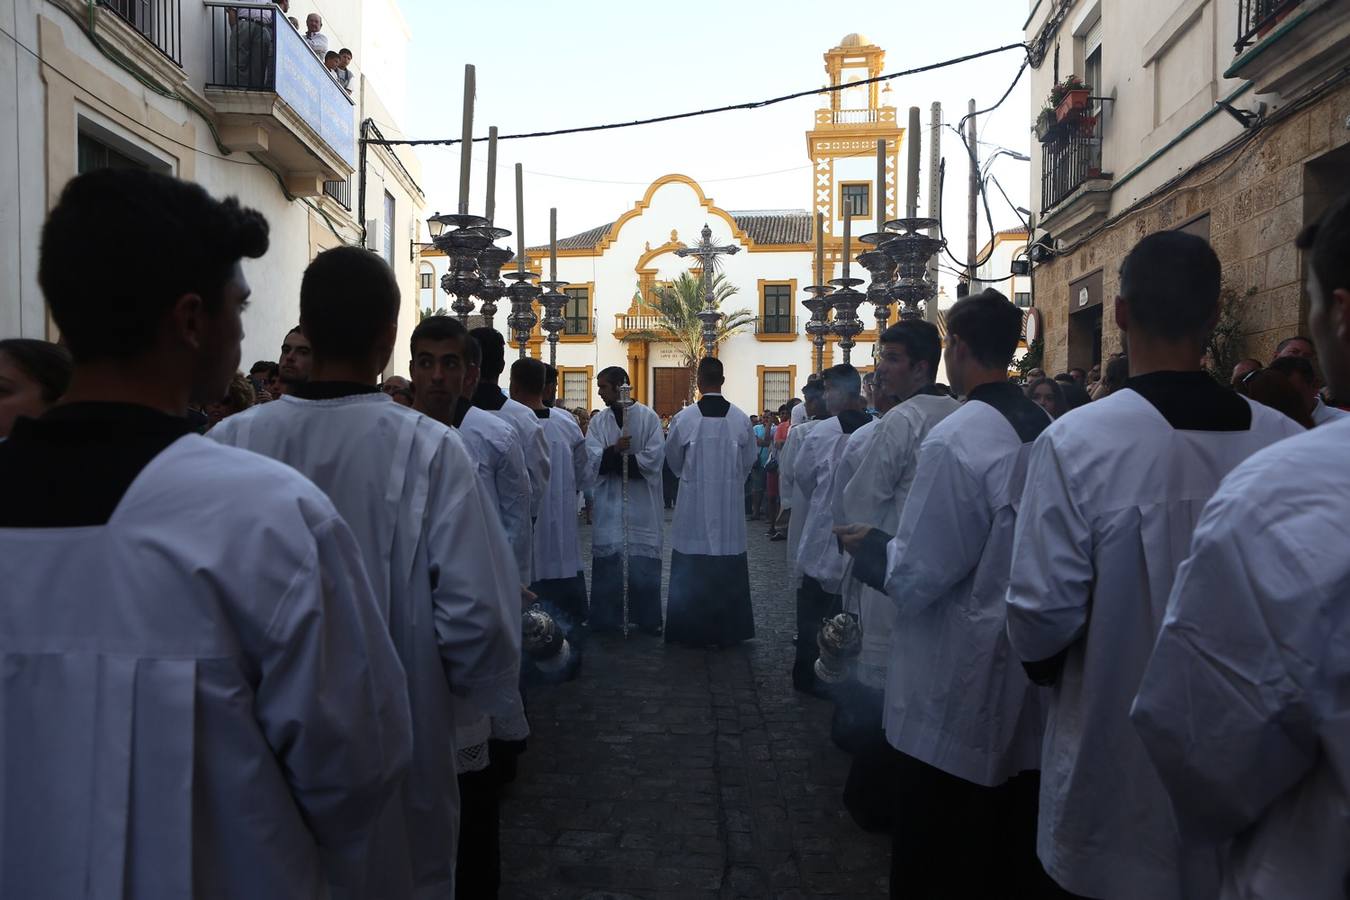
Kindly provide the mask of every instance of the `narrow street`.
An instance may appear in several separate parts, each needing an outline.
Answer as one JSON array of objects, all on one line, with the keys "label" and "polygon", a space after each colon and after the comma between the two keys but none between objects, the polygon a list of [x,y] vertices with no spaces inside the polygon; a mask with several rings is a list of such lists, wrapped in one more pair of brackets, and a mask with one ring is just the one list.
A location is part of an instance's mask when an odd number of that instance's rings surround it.
[{"label": "narrow street", "polygon": [[[794,626],[792,600],[784,593],[785,543],[769,543],[759,521],[749,526],[749,556],[758,638],[740,647],[719,652],[676,648],[649,636],[591,638],[578,680],[561,685],[532,688],[528,701],[533,734],[502,807],[503,897],[533,900],[545,898],[773,898],[885,896],[890,839],[862,832],[852,821],[840,801],[849,758],[829,741],[830,703],[794,692],[789,681]],[[589,560],[589,528],[583,528],[584,559]]]}]

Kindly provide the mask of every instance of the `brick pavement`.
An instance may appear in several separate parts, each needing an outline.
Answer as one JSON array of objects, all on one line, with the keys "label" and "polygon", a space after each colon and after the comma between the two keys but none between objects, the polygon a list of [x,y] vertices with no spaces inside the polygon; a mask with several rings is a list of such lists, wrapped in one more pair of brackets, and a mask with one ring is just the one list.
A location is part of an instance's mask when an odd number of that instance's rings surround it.
[{"label": "brick pavement", "polygon": [[829,741],[830,704],[795,692],[790,683],[794,613],[783,587],[784,543],[768,543],[760,523],[751,523],[749,554],[757,639],[737,648],[710,652],[664,645],[660,638],[599,636],[588,641],[580,677],[571,683],[532,688],[529,698],[532,738],[502,807],[503,897],[520,900],[593,899],[877,897],[886,895],[889,840],[860,831],[844,810],[840,798],[849,758]]}]

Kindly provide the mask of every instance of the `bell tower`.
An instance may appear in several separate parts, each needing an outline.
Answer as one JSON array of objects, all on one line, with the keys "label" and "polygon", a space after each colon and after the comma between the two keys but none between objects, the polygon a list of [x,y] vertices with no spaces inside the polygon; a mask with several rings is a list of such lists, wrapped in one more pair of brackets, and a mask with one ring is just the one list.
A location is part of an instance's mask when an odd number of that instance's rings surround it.
[{"label": "bell tower", "polygon": [[[885,219],[899,218],[898,163],[904,131],[898,124],[889,84],[861,83],[882,75],[886,52],[858,33],[851,33],[823,55],[831,90],[824,95],[829,103],[815,111],[815,125],[807,134],[808,154],[812,162],[812,211],[824,214],[824,233],[836,243],[842,239],[843,216],[850,216],[853,236],[875,231],[878,203],[883,204]],[[885,181],[877,185],[876,144],[883,138],[886,142]]]}]

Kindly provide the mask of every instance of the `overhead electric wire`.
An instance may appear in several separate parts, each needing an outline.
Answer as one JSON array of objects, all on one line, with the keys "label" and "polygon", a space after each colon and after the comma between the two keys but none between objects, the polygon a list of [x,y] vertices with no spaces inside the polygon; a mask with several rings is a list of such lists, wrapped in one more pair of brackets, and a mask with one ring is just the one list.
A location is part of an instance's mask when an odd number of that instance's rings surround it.
[{"label": "overhead electric wire", "polygon": [[[1028,50],[1024,43],[1019,42],[917,67],[845,84],[818,87],[763,100],[732,104],[707,109],[670,114],[622,122],[497,136],[499,141],[547,137],[626,128],[655,124],[734,111],[757,109],[818,94],[836,92],[945,68],[1015,49]],[[449,146],[462,143],[462,137],[437,139],[365,140],[386,146],[405,145],[415,146],[436,145]],[[472,138],[472,142],[482,142],[488,140],[486,136]],[[1018,79],[1027,66],[1025,59],[1018,73]]]}]

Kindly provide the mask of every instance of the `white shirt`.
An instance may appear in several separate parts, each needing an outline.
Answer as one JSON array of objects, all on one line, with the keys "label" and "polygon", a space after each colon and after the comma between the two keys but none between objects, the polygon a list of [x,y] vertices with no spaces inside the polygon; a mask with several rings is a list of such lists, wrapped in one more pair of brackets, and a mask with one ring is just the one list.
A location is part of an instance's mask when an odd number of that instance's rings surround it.
[{"label": "white shirt", "polygon": [[[665,441],[659,416],[649,407],[635,403],[625,411],[624,431],[630,438],[628,501],[627,506],[627,545],[631,556],[662,558],[664,515],[662,468],[665,456]],[[588,462],[587,477],[595,479],[593,494],[593,554],[599,558],[621,553],[624,545],[624,510],[622,479],[619,475],[598,475],[604,450],[616,444],[621,435],[612,408],[607,408],[591,419],[586,435]]]},{"label": "white shirt", "polygon": [[1203,511],[1187,559],[1179,569],[1156,645],[1130,716],[1168,791],[1185,836],[1199,842],[1232,842],[1223,867],[1224,898],[1342,900],[1350,867],[1350,728],[1350,603],[1350,555],[1345,548],[1345,528],[1350,519],[1350,478],[1344,463],[1350,453],[1350,421],[1342,420],[1287,439],[1250,457],[1227,477]]},{"label": "white shirt", "polygon": [[370,873],[373,885],[401,885],[409,878],[413,888],[439,892],[452,885],[458,824],[458,794],[453,765],[456,753],[450,701],[467,701],[485,715],[511,720],[522,714],[519,690],[521,616],[518,574],[510,547],[458,433],[380,393],[367,393],[327,400],[305,400],[289,395],[223,420],[209,435],[223,443],[247,447],[284,462],[316,480],[352,528],[406,673],[415,735],[413,767],[396,802],[389,805],[376,838]]},{"label": "white shirt", "polygon": [[497,410],[488,411],[510,423],[516,430],[523,448],[527,467],[531,481],[531,495],[530,514],[532,518],[537,518],[542,501],[548,489],[551,463],[551,454],[541,421],[537,418],[533,410],[514,400],[506,398],[503,406]]},{"label": "white shirt", "polygon": [[406,771],[413,748],[405,679],[350,531],[326,496],[295,471],[272,461],[189,434],[170,445],[142,470],[105,526],[0,530],[0,823],[0,879],[5,897],[189,897],[207,894],[268,900],[329,898],[329,887],[359,885],[373,825]]},{"label": "white shirt", "polygon": [[1315,404],[1311,417],[1315,426],[1320,426],[1343,418],[1350,417],[1350,413],[1335,407],[1327,405],[1320,397],[1315,397]]},{"label": "white shirt", "polygon": [[[681,483],[672,523],[672,548],[685,555],[735,556],[746,553],[746,529],[744,513],[744,485],[758,455],[759,449],[747,415],[732,403],[724,417],[705,417],[697,403],[680,410],[673,418],[666,441],[666,462]],[[705,398],[721,398],[721,394],[703,394]]]},{"label": "white shirt", "polygon": [[889,743],[899,750],[961,779],[994,787],[1022,771],[1039,767],[1042,709],[1039,694],[1009,650],[1004,597],[1029,448],[1005,416],[987,402],[973,398],[936,424],[921,445],[915,476],[904,505],[896,535],[889,544],[886,591],[898,610],[886,695],[885,727]]},{"label": "white shirt", "polygon": [[[836,486],[844,485],[835,495],[835,525],[864,524],[894,535],[917,467],[919,446],[934,426],[961,405],[948,395],[916,395],[888,411],[882,419],[864,426],[850,436],[835,479]],[[864,639],[857,669],[859,682],[875,689],[884,689],[891,652],[896,609],[887,596],[853,578],[844,579],[844,608],[859,615]]]},{"label": "white shirt", "polygon": [[307,44],[319,59],[323,60],[329,48],[329,40],[327,36],[320,32],[306,32],[303,37]]},{"label": "white shirt", "polygon": [[[838,417],[831,417],[812,433],[810,447],[806,455],[812,458],[812,468],[802,483],[802,495],[807,503],[805,520],[797,550],[798,566],[803,574],[816,580],[827,593],[840,595],[846,566],[845,558],[833,533],[835,470],[851,435],[845,433]],[[801,469],[799,465],[797,478],[801,478]]]},{"label": "white shirt", "polygon": [[579,546],[577,520],[577,494],[587,486],[589,469],[584,437],[574,416],[566,410],[554,407],[548,410],[550,416],[542,421],[551,452],[551,474],[548,489],[536,524],[534,546],[536,579],[573,579],[582,568]]},{"label": "white shirt", "polygon": [[1253,402],[1250,431],[1178,431],[1144,396],[1127,387],[1062,417],[1036,442],[1028,475],[1008,591],[1008,631],[1018,659],[1037,663],[1068,649],[1063,671],[1051,692],[1042,759],[1038,854],[1050,875],[1069,891],[1092,896],[1188,900],[1213,894],[1213,855],[1183,856],[1166,792],[1126,716],[1159,631],[1177,568],[1188,553],[1196,521],[1224,475],[1257,450],[1303,429],[1282,413]]},{"label": "white shirt", "polygon": [[479,479],[507,535],[522,585],[528,585],[534,580],[532,567],[534,531],[530,513],[530,480],[522,447],[511,424],[485,410],[470,406],[457,428],[466,448],[475,462]]},{"label": "white shirt", "polygon": [[790,587],[795,588],[800,578],[797,549],[810,505],[802,493],[802,482],[812,470],[812,465],[804,452],[811,432],[821,423],[817,420],[807,420],[791,427],[779,462],[780,492],[783,508],[792,510],[789,520],[786,548],[789,571]]}]

